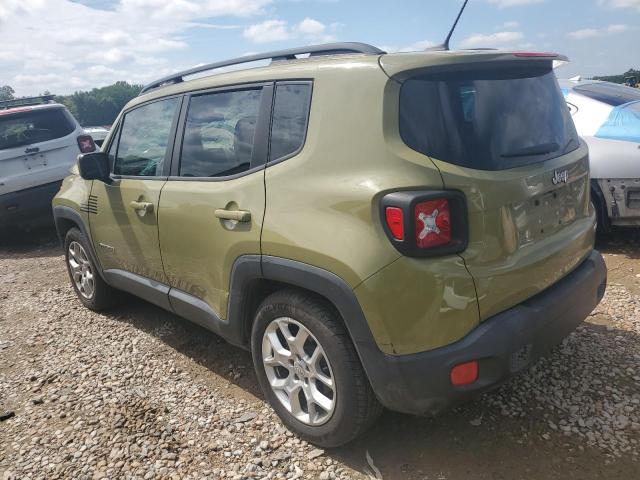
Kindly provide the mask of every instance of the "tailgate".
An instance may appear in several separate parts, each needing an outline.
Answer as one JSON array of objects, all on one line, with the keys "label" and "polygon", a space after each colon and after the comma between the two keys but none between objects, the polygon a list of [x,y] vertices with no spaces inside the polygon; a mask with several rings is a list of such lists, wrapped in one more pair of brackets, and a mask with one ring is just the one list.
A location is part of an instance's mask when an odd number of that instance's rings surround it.
[{"label": "tailgate", "polygon": [[[0,151],[0,195],[7,193],[19,191],[36,186],[61,180],[69,174],[69,170],[73,165],[79,152],[73,135],[66,139],[59,139],[44,143],[52,145],[41,144],[35,147],[31,147]],[[37,150],[26,150],[29,148]]]},{"label": "tailgate", "polygon": [[[461,255],[476,284],[481,317],[484,320],[529,298],[555,283],[576,267],[592,251],[594,238],[594,219],[589,210],[589,175],[587,150],[584,146],[570,154],[532,168],[526,167],[498,172],[484,172],[456,167],[437,160],[446,187],[463,191],[467,197],[469,213],[469,246]],[[567,182],[553,183],[556,172],[567,172]]]},{"label": "tailgate", "polygon": [[36,106],[0,111],[0,194],[14,192],[40,185],[58,181],[67,176],[69,169],[74,163],[79,152],[76,137],[83,132],[62,106]]},{"label": "tailgate", "polygon": [[[409,147],[430,157],[440,170],[445,188],[464,192],[467,201],[469,241],[468,248],[460,254],[476,284],[481,321],[519,303],[546,289],[576,267],[592,250],[594,238],[594,217],[590,210],[588,153],[586,145],[579,138],[553,71],[552,62],[561,57],[551,54],[489,52],[444,53],[412,57],[415,65],[405,72],[400,70],[398,57],[384,56],[381,63],[388,73],[397,68],[396,78],[401,81],[399,127],[402,138]],[[425,64],[419,68],[420,57]]]}]

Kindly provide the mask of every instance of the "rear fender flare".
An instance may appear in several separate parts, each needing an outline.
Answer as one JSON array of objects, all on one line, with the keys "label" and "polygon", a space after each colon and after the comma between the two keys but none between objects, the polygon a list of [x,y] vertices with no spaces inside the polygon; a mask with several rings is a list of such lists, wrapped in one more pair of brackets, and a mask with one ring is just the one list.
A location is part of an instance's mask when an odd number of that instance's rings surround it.
[{"label": "rear fender flare", "polygon": [[353,290],[343,279],[328,271],[305,263],[278,257],[253,255],[239,258],[235,263],[232,275],[229,303],[229,323],[241,323],[242,315],[243,298],[246,298],[247,290],[253,281],[262,280],[273,281],[314,292],[330,302],[341,316],[368,378],[377,393],[385,390],[381,384],[386,376],[380,374],[389,370],[386,355],[379,349]]}]

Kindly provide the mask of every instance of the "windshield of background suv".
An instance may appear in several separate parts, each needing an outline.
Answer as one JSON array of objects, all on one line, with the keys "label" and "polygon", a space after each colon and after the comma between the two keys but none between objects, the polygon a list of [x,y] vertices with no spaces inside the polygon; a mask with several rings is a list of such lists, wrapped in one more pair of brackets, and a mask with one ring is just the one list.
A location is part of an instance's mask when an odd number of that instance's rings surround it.
[{"label": "windshield of background suv", "polygon": [[617,85],[606,83],[595,83],[573,87],[574,91],[592,99],[602,102],[611,106],[618,106],[632,102],[640,101],[640,89],[635,89],[621,85]]},{"label": "windshield of background suv", "polygon": [[75,126],[68,117],[64,108],[48,108],[50,109],[32,110],[10,114],[0,115],[0,149],[8,149],[38,143],[63,137],[70,134],[75,130]]},{"label": "windshield of background suv", "polygon": [[575,150],[579,145],[579,138],[554,74],[550,68],[520,68],[516,70],[507,68],[424,75],[407,80],[400,90],[400,134],[409,147],[435,159],[466,167],[483,170],[501,170],[544,161]]}]

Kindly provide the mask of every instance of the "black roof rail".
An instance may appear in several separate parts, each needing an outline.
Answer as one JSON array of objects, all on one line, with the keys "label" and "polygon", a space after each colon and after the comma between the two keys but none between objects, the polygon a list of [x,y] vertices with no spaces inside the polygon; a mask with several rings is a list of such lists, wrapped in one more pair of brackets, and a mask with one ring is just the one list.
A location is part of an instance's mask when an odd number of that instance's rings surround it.
[{"label": "black roof rail", "polygon": [[196,67],[164,77],[149,84],[143,87],[140,93],[140,96],[152,89],[160,87],[169,84],[173,84],[182,82],[184,77],[207,71],[240,64],[263,60],[270,60],[274,61],[287,60],[295,60],[297,55],[309,54],[311,56],[332,55],[358,53],[376,55],[384,54],[385,52],[371,45],[357,42],[343,42],[339,43],[332,43],[274,51],[258,54],[245,56],[237,58],[208,64]]},{"label": "black roof rail", "polygon": [[50,94],[37,96],[17,98],[9,100],[4,100],[0,101],[0,109],[6,109],[19,106],[29,106],[49,103],[53,101],[56,95]]}]

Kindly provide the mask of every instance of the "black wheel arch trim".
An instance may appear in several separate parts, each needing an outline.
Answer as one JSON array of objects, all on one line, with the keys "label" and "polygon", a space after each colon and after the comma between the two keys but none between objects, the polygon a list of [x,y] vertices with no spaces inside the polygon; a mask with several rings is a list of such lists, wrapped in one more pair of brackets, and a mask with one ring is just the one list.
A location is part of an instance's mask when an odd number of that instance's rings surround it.
[{"label": "black wheel arch trim", "polygon": [[[326,270],[306,263],[284,258],[264,255],[256,256],[239,257],[233,269],[229,302],[229,319],[231,324],[253,319],[248,317],[240,311],[243,295],[247,295],[251,282],[262,280],[273,281],[307,290],[323,297],[334,306],[342,318],[367,376],[382,405],[389,404],[379,395],[386,390],[382,386],[387,380],[389,373],[389,364],[385,354],[379,349],[353,290],[342,278]],[[245,337],[244,344],[249,340]]]},{"label": "black wheel arch trim", "polygon": [[100,263],[94,249],[94,246],[90,231],[85,224],[80,214],[71,207],[58,205],[53,207],[53,213],[56,230],[60,242],[63,247],[65,240],[62,225],[62,220],[68,220],[75,224],[87,240],[89,253],[92,262],[95,266],[101,278],[107,283]]}]

